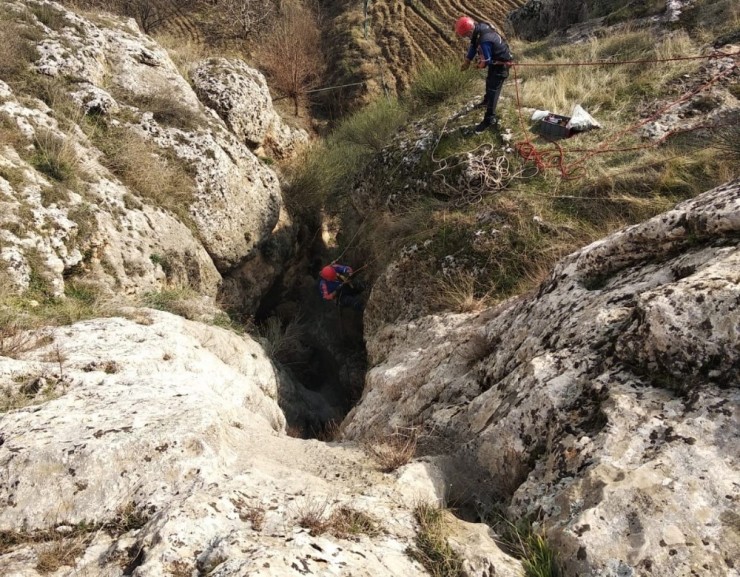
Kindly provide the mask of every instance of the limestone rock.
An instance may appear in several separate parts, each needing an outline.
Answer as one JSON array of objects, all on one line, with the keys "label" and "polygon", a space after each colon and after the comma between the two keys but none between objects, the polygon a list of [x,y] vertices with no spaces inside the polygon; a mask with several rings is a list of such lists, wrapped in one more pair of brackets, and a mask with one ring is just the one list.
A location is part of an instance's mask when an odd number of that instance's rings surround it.
[{"label": "limestone rock", "polygon": [[508,503],[512,516],[538,515],[571,575],[733,576],[740,546],[733,509],[738,500],[737,420],[740,397],[740,290],[738,233],[740,229],[740,181],[735,181],[678,205],[675,209],[598,241],[563,259],[533,297],[512,299],[478,315],[442,315],[376,327],[368,343],[371,364],[363,399],[342,425],[347,440],[388,434],[401,427],[415,427],[431,453],[448,454],[452,464],[447,474],[451,493],[461,492],[484,508],[495,501]]},{"label": "limestone rock", "polygon": [[[73,269],[122,284],[126,293],[138,293],[173,285],[188,287],[213,297],[223,274],[255,255],[261,243],[269,239],[278,220],[282,204],[277,176],[242,143],[211,110],[205,108],[164,50],[138,29],[135,23],[104,14],[93,19],[80,16],[53,2],[43,2],[44,17],[38,16],[25,2],[5,2],[15,24],[41,37],[33,66],[41,84],[51,87],[56,105],[68,96],[81,110],[53,109],[38,100],[15,93],[3,82],[1,110],[23,137],[1,152],[7,170],[1,183],[14,199],[2,214],[15,218],[23,211],[24,217],[13,220],[29,230],[21,231],[16,224],[2,230],[5,260],[13,263],[15,283],[20,290],[27,286],[30,268],[21,262],[33,247],[41,256],[35,260],[57,296],[64,292],[62,277]],[[194,192],[177,215],[161,209],[152,195],[145,199],[101,165],[122,164],[108,157],[110,150],[100,150],[87,122],[87,136],[78,122],[84,114],[95,116],[96,131],[117,130],[124,139],[129,133],[152,142],[159,148],[141,152],[141,159],[125,161],[136,164],[152,155],[152,172],[175,163],[189,174]],[[74,177],[40,174],[31,157],[40,136],[68,150]],[[272,279],[265,274],[259,287],[252,287],[253,300],[259,300]],[[54,230],[53,239],[33,232],[44,229],[47,219]],[[48,207],[50,196],[56,196],[56,207]],[[264,108],[265,117],[275,116],[274,110]],[[241,92],[240,96],[250,101],[249,93]],[[7,193],[0,202],[11,202]]]},{"label": "limestone rock", "polygon": [[285,125],[272,106],[272,100],[264,76],[258,71],[246,65],[243,61],[220,58],[211,58],[198,64],[191,75],[197,93],[205,105],[215,110],[239,139],[253,148],[264,147],[271,148],[278,157],[289,156],[298,146],[307,142],[308,137],[305,131],[291,128]]},{"label": "limestone rock", "polygon": [[67,156],[67,169],[76,174],[61,182],[31,165],[27,153],[22,158],[14,148],[0,148],[0,188],[4,194],[0,201],[0,238],[3,242],[2,258],[8,263],[13,283],[18,290],[28,289],[32,272],[45,280],[52,295],[64,294],[64,276],[74,269],[79,275],[98,281],[109,287],[117,285],[126,293],[135,295],[171,284],[190,287],[213,298],[221,279],[209,256],[190,230],[173,216],[139,200],[101,165],[88,139],[78,130],[64,131],[41,102],[37,108],[29,108],[10,97],[0,107],[0,112],[17,124],[18,149],[40,142],[45,146],[60,145]]},{"label": "limestone rock", "polygon": [[[17,359],[0,357],[0,388],[17,394],[24,385],[26,405],[7,412],[0,423],[0,504],[0,530],[17,540],[0,550],[0,564],[7,576],[35,575],[40,556],[52,545],[68,552],[59,574],[121,575],[123,569],[138,575],[206,573],[219,576],[354,575],[366,577],[422,576],[428,573],[405,552],[415,545],[417,527],[405,491],[417,488],[436,501],[442,492],[439,472],[432,463],[417,464],[413,482],[408,474],[381,474],[358,447],[295,439],[284,435],[285,421],[277,403],[278,386],[274,368],[258,344],[249,338],[157,311],[127,310],[132,320],[117,318],[92,320],[49,331],[36,349]],[[345,521],[353,515],[365,520],[367,529],[358,531]],[[498,554],[495,563],[507,568],[519,564]],[[75,535],[83,545],[71,554]],[[475,564],[482,554],[477,550],[469,562]]]}]

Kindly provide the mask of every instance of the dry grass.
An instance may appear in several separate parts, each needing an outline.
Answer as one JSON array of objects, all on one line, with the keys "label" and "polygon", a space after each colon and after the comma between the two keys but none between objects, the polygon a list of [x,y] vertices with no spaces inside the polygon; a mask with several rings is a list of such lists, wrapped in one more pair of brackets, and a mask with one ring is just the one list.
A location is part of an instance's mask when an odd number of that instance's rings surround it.
[{"label": "dry grass", "polygon": [[59,182],[70,182],[76,178],[79,162],[73,140],[68,136],[61,136],[50,130],[37,129],[34,141],[36,152],[32,160],[33,167]]},{"label": "dry grass", "polygon": [[377,521],[367,514],[343,505],[336,508],[330,513],[331,507],[327,499],[308,498],[299,506],[297,522],[299,526],[309,529],[312,536],[328,533],[342,539],[355,539],[361,535],[375,536],[381,533]]},{"label": "dry grass", "polygon": [[66,391],[69,381],[63,376],[44,373],[40,375],[20,375],[15,378],[16,386],[5,386],[0,397],[0,414],[25,407],[36,405],[58,398]]},{"label": "dry grass", "polygon": [[165,49],[183,77],[188,79],[193,65],[198,62],[212,56],[212,52],[208,47],[201,43],[188,38],[184,38],[176,36],[169,32],[159,32],[153,36],[158,44]]},{"label": "dry grass", "polygon": [[446,275],[438,275],[434,280],[437,287],[435,291],[435,305],[441,309],[456,312],[477,312],[493,304],[490,288],[487,292],[481,292],[480,283],[473,274],[463,271],[456,271]]},{"label": "dry grass", "polygon": [[271,316],[263,324],[258,327],[258,331],[259,339],[267,355],[276,362],[290,364],[292,356],[292,352],[297,348],[302,347],[302,341],[306,334],[306,328],[304,322],[300,316],[292,319],[288,323],[283,323],[277,316]]},{"label": "dry grass", "polygon": [[433,577],[461,577],[465,575],[462,559],[450,546],[447,541],[447,531],[445,519],[446,513],[444,509],[425,503],[417,505],[414,512],[419,528],[416,538],[416,548],[410,548],[406,551],[412,558],[420,562]]},{"label": "dry grass", "polygon": [[613,120],[622,122],[624,109],[634,110],[639,101],[634,98],[646,94],[656,94],[671,80],[698,68],[699,64],[693,61],[648,64],[569,67],[547,67],[550,60],[559,62],[582,62],[659,59],[698,54],[698,47],[685,32],[678,32],[664,37],[656,42],[649,31],[628,29],[584,44],[559,46],[546,54],[547,59],[535,53],[536,47],[529,48],[534,54],[530,57],[526,46],[520,46],[525,61],[532,62],[543,61],[543,67],[522,68],[518,71],[522,81],[520,95],[523,106],[568,114],[575,104],[581,104],[593,115],[605,122]]},{"label": "dry grass", "polygon": [[75,567],[77,560],[102,530],[115,538],[129,531],[141,528],[149,518],[148,514],[130,502],[119,507],[113,519],[109,522],[95,523],[83,521],[75,524],[69,523],[57,523],[52,528],[29,531],[0,531],[0,556],[21,545],[33,544],[36,551],[37,559],[36,570],[43,575],[53,573],[62,567]]},{"label": "dry grass", "polygon": [[36,551],[37,555],[37,561],[36,568],[38,572],[45,575],[56,572],[59,568],[67,566],[72,567],[76,567],[76,561],[84,552],[89,544],[89,536],[81,535],[70,538],[63,538],[60,534],[60,537],[38,546]]},{"label": "dry grass", "polygon": [[186,169],[183,162],[131,130],[103,126],[91,133],[94,143],[104,154],[100,161],[115,174],[127,186],[141,197],[156,205],[171,211],[187,224],[191,221],[187,208],[194,201],[195,181]]},{"label": "dry grass", "polygon": [[16,24],[7,22],[0,16],[0,77],[12,86],[17,85],[18,81],[22,80],[29,74],[31,61],[35,59],[36,53],[33,43],[23,33],[23,29]]},{"label": "dry grass", "polygon": [[201,312],[201,308],[198,302],[201,296],[188,287],[174,287],[156,291],[151,291],[144,294],[140,301],[141,306],[147,307],[168,312],[189,319],[196,319]]},{"label": "dry grass", "polygon": [[324,498],[307,498],[297,506],[297,524],[301,527],[308,529],[312,535],[317,535],[325,532],[330,506],[328,499]]},{"label": "dry grass", "polygon": [[34,324],[29,318],[21,316],[9,310],[0,308],[0,356],[15,358],[20,358],[22,354],[36,348],[38,342],[40,337],[32,330]]},{"label": "dry grass", "polygon": [[376,437],[368,441],[363,444],[365,450],[377,463],[381,471],[389,473],[410,462],[415,455],[417,443],[417,430],[413,428],[412,429],[398,430],[389,436],[381,437]]},{"label": "dry grass", "polygon": [[333,511],[326,524],[326,531],[336,537],[344,539],[349,539],[356,538],[361,535],[366,535],[371,537],[381,534],[377,521],[370,516],[360,511],[358,511],[346,506],[341,506]]}]

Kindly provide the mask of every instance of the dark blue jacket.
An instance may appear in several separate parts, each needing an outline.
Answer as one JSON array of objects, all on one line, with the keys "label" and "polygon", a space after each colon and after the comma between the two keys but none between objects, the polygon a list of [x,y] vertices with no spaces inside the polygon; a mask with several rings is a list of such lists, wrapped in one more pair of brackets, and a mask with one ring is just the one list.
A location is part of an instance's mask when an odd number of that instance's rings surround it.
[{"label": "dark blue jacket", "polygon": [[[333,300],[337,295],[337,291],[351,275],[353,271],[352,267],[337,264],[333,264],[332,267],[340,277],[335,281],[328,281],[322,278],[319,280],[319,290],[321,295],[324,300]],[[345,276],[344,280],[340,279]]]},{"label": "dark blue jacket", "polygon": [[481,59],[487,66],[497,62],[511,62],[513,57],[507,44],[491,25],[485,22],[479,22],[475,26],[471,36],[471,42],[466,56],[467,60],[472,61],[479,50]]}]

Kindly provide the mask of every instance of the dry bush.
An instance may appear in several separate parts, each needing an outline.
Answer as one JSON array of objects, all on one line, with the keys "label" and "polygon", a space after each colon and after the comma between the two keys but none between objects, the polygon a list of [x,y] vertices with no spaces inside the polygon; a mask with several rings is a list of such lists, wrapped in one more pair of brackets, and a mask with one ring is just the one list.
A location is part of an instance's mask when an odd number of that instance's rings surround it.
[{"label": "dry bush", "polygon": [[240,512],[239,514],[241,521],[249,521],[255,531],[261,531],[264,525],[265,517],[265,511],[264,507],[251,506]]},{"label": "dry bush", "polygon": [[363,444],[365,450],[378,464],[382,472],[389,473],[410,462],[415,455],[417,443],[417,430],[413,428],[402,430],[397,430],[391,435],[382,437],[378,436],[371,439]]},{"label": "dry bush", "polygon": [[435,305],[446,311],[463,312],[474,312],[479,311],[493,304],[490,288],[487,292],[482,292],[480,283],[472,273],[463,270],[459,270],[447,275],[442,274],[435,277],[434,282],[436,286],[435,295]]},{"label": "dry bush", "polygon": [[377,521],[370,516],[360,511],[358,511],[346,506],[342,506],[333,511],[326,524],[326,531],[339,538],[347,539],[363,535],[374,536],[380,534]]},{"label": "dry bush", "polygon": [[293,4],[285,6],[282,13],[274,19],[274,23],[261,41],[257,49],[257,61],[261,63],[270,80],[270,86],[293,101],[296,117],[299,112],[299,104],[306,98],[309,91],[320,84],[325,67],[325,63],[321,47],[321,35],[315,15],[307,8]]},{"label": "dry bush", "polygon": [[301,527],[308,529],[312,535],[317,535],[325,532],[328,519],[327,512],[329,508],[329,501],[325,498],[307,498],[297,507],[297,524]]},{"label": "dry bush", "polygon": [[227,35],[245,39],[253,33],[261,30],[268,19],[275,18],[276,4],[271,0],[221,0],[215,7],[215,11],[218,17],[221,30]]}]

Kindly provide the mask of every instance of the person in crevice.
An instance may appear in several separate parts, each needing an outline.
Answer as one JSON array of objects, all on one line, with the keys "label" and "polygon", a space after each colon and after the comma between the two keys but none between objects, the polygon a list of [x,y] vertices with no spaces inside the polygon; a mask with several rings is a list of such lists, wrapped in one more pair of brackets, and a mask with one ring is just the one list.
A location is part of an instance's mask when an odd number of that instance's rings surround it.
[{"label": "person in crevice", "polygon": [[351,267],[339,264],[331,264],[322,268],[319,274],[319,290],[322,298],[326,301],[335,301],[340,307],[351,308],[359,312],[363,311],[363,304],[361,299],[358,295],[364,290],[364,286],[362,282],[356,279],[352,279],[353,270]]},{"label": "person in crevice", "polygon": [[495,112],[504,82],[509,75],[509,67],[513,61],[513,57],[507,44],[500,34],[489,24],[485,22],[476,22],[468,16],[463,16],[456,21],[455,31],[458,36],[470,38],[470,44],[460,70],[467,70],[477,53],[479,57],[479,68],[487,67],[486,90],[482,104],[486,107],[483,121],[475,127],[475,132],[480,134],[498,121]]}]

